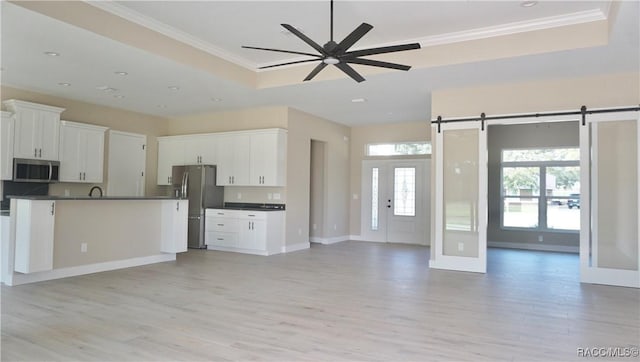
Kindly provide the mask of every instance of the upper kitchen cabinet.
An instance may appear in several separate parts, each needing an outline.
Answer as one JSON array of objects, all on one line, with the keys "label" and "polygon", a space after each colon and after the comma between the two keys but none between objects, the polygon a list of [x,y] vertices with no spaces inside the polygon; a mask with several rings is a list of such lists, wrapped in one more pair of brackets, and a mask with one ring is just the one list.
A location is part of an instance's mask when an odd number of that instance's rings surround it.
[{"label": "upper kitchen cabinet", "polygon": [[104,136],[107,128],[103,127],[73,122],[67,121],[61,121],[60,130],[60,181],[67,182],[103,183],[104,152]]},{"label": "upper kitchen cabinet", "polygon": [[217,165],[217,159],[216,153],[217,149],[216,145],[218,137],[216,134],[198,134],[194,135],[158,137],[158,162],[157,185],[171,185],[172,167],[178,165],[193,165],[198,164]]},{"label": "upper kitchen cabinet", "polygon": [[250,157],[251,137],[250,133],[242,132],[229,132],[221,135],[217,141],[217,185],[222,186],[245,186],[250,184]]},{"label": "upper kitchen cabinet", "polygon": [[14,158],[20,158],[50,160],[59,160],[59,135],[60,115],[65,109],[50,106],[16,100],[8,100],[3,103],[8,110],[14,113]]},{"label": "upper kitchen cabinet", "polygon": [[269,129],[271,130],[256,131],[251,134],[250,145],[250,185],[255,186],[286,186],[286,146],[287,140],[286,135],[286,131],[282,129]]},{"label": "upper kitchen cabinet", "polygon": [[0,180],[12,180],[14,137],[14,120],[11,113],[2,111],[2,114],[0,126],[0,154],[1,152],[0,161]]}]

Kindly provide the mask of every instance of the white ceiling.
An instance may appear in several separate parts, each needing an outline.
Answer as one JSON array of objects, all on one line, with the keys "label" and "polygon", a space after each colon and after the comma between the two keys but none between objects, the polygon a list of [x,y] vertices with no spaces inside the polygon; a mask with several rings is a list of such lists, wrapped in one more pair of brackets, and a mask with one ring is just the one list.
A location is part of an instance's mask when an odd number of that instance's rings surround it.
[{"label": "white ceiling", "polygon": [[[435,90],[485,84],[509,83],[528,80],[635,71],[640,69],[639,4],[636,0],[621,3],[608,45],[597,47],[446,66],[413,69],[408,72],[396,71],[366,76],[367,81],[359,84],[348,78],[326,81],[308,82],[273,88],[253,89],[113,40],[7,2],[2,2],[2,83],[19,88],[144,113],[170,117],[267,105],[285,105],[328,119],[348,125],[426,120],[430,118],[430,93]],[[290,60],[287,55],[242,49],[241,44],[304,51],[313,51],[294,36],[282,34],[279,23],[289,23],[304,30],[305,34],[322,44],[329,38],[328,1],[289,1],[167,2],[151,1],[109,3],[101,5],[152,28],[180,36],[182,40],[197,43],[218,55],[249,67]],[[375,26],[354,48],[402,43],[452,33],[581,12],[608,14],[608,2],[577,1],[559,2],[542,2],[531,8],[520,7],[519,2],[507,1],[486,2],[474,1],[457,2],[337,1],[335,5],[335,37],[338,41],[363,21]],[[45,51],[59,51],[60,57],[44,56]],[[99,85],[118,89],[110,93],[99,90]],[[367,98],[366,103],[351,103],[353,98]],[[128,76],[115,75],[115,71],[127,71]],[[169,86],[180,86],[178,91],[169,90]],[[71,83],[69,87],[59,86],[62,82]],[[223,99],[215,103],[212,98]]]}]

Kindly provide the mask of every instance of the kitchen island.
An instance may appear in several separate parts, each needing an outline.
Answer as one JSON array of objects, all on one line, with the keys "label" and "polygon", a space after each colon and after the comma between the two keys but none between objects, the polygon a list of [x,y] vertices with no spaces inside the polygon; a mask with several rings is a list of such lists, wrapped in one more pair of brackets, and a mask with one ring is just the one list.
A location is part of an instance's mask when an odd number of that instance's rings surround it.
[{"label": "kitchen island", "polygon": [[187,232],[188,200],[163,197],[104,197],[100,198],[80,197],[26,196],[22,197],[11,197],[10,216],[3,216],[1,268],[3,282],[7,285],[15,285],[174,260],[177,253],[187,251]]}]

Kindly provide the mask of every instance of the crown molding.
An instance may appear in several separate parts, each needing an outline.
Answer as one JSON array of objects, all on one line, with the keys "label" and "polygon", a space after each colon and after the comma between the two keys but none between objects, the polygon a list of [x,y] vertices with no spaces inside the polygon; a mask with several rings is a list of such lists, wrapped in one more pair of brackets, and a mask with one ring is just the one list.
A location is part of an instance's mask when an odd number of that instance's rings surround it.
[{"label": "crown molding", "polygon": [[233,63],[248,69],[254,71],[257,65],[243,58],[237,56],[229,52],[210,43],[149,17],[132,10],[124,6],[111,1],[85,1],[90,5],[134,23],[164,35],[168,37]]},{"label": "crown molding", "polygon": [[[609,1],[605,9],[595,9],[554,16],[467,30],[418,38],[408,39],[374,45],[366,47],[380,47],[408,43],[420,43],[423,48],[428,47],[503,36],[587,23],[591,22],[607,20],[610,6]],[[146,16],[114,2],[98,1],[87,1],[86,3],[166,36],[253,71],[260,72],[269,71],[273,69],[259,69],[257,68],[293,61],[308,59],[304,57],[294,57],[274,62],[262,63],[257,64],[205,41]],[[292,64],[280,68],[300,66],[305,64]],[[365,48],[355,47],[352,50],[359,50]]]}]

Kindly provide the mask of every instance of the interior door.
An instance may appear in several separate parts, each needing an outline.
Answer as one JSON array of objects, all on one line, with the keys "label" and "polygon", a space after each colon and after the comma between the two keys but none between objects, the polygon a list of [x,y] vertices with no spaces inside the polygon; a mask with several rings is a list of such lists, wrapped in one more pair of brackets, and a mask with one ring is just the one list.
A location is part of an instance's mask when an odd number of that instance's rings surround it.
[{"label": "interior door", "polygon": [[640,245],[638,227],[640,220],[638,209],[640,202],[640,169],[639,165],[640,159],[640,120],[637,112],[589,115],[586,126],[580,126],[581,162],[581,195],[580,199],[581,215],[580,250],[581,282],[623,286],[640,288]]},{"label": "interior door", "polygon": [[459,122],[461,123],[442,124],[440,133],[434,125],[432,132],[432,140],[435,140],[435,207],[433,211],[435,215],[435,238],[432,242],[430,267],[434,268],[485,273],[486,269],[487,192],[487,154],[486,131],[482,130],[479,122]]},{"label": "interior door", "polygon": [[145,184],[146,144],[146,136],[144,135],[117,131],[109,131],[108,183],[107,196],[144,196]]},{"label": "interior door", "polygon": [[429,213],[428,206],[430,202],[429,191],[429,159],[413,159],[411,160],[363,160],[362,187],[362,205],[361,232],[363,239],[370,241],[408,243],[426,245],[429,232]]}]

